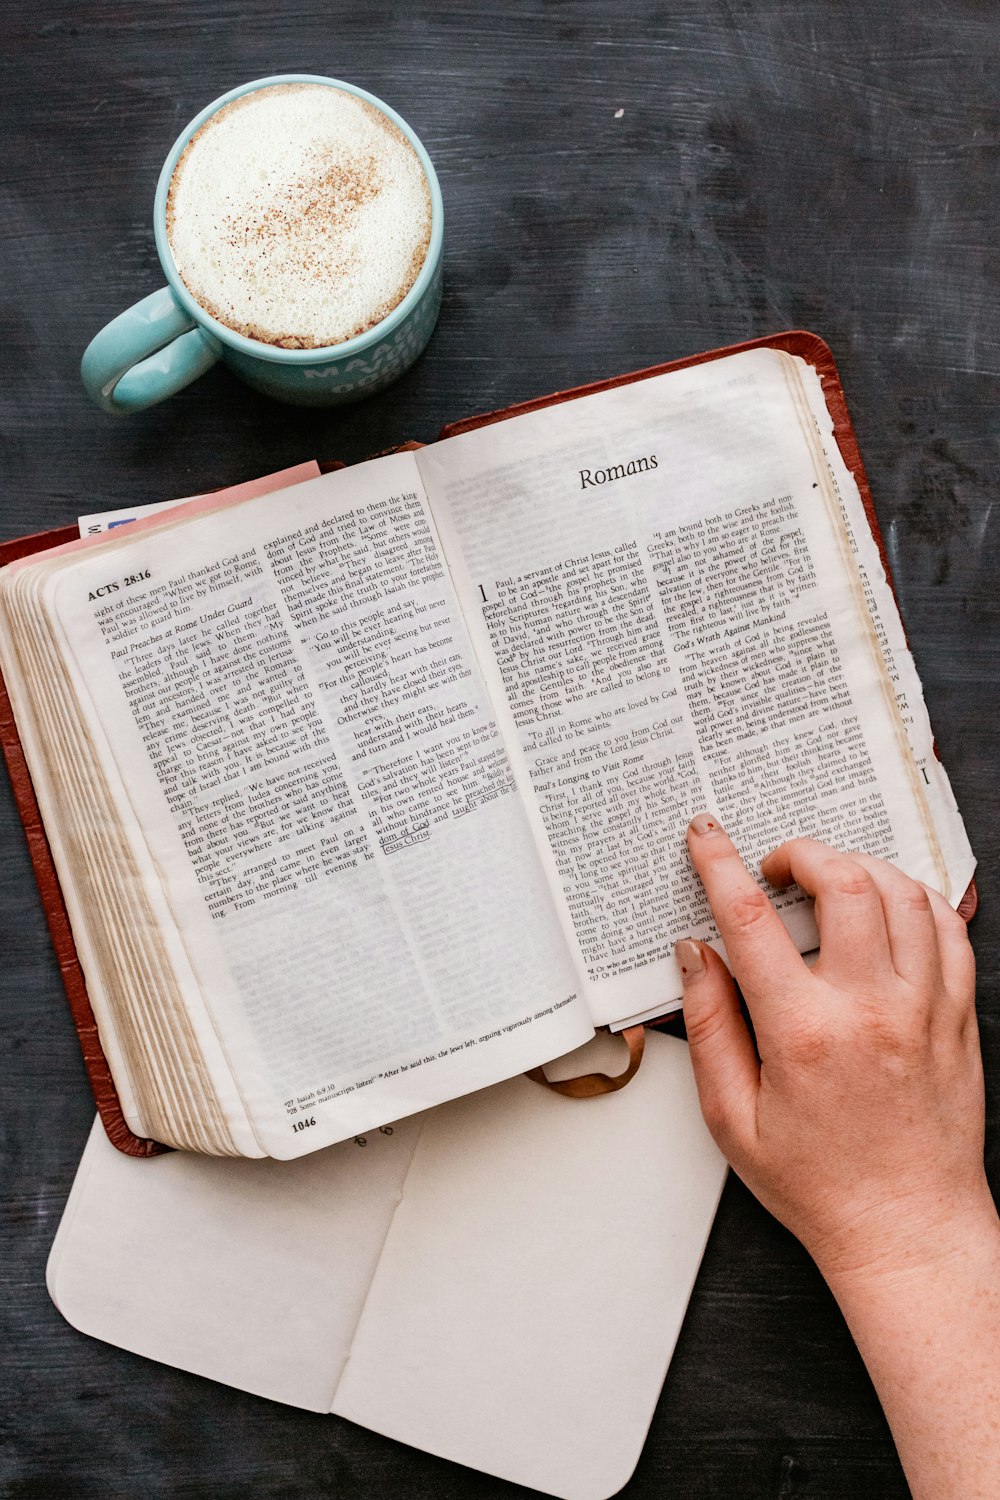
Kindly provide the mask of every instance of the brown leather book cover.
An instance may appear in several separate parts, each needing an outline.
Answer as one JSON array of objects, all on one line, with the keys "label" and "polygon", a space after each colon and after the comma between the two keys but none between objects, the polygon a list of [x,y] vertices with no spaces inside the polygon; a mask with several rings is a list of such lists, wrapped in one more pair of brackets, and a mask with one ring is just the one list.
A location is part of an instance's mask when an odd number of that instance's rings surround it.
[{"label": "brown leather book cover", "polygon": [[[136,1136],[126,1124],[96,1026],[59,882],[5,686],[0,676],[0,747],[6,760],[18,810],[25,829],[30,856],[96,1103],[109,1140],[123,1153],[135,1156],[153,1156],[171,1148]],[[474,416],[446,425],[440,432],[441,439],[554,404],[754,348],[767,347],[785,350],[808,361],[818,371],[842,456],[854,476],[891,586],[892,578],[869,487],[831,349],[815,333],[792,331],[715,350],[538,398],[497,411]],[[0,544],[0,566],[76,539],[78,528],[68,526]],[[957,909],[967,921],[976,911],[977,891],[973,881]],[[343,467],[338,463],[324,463],[323,470]],[[402,448],[417,448],[419,443],[407,443]]]}]

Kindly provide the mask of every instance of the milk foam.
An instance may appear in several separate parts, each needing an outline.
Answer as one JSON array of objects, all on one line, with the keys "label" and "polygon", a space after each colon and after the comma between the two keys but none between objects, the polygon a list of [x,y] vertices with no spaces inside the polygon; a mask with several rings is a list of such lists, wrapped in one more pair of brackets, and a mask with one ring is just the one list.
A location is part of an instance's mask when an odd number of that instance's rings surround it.
[{"label": "milk foam", "polygon": [[418,276],[431,238],[431,201],[427,180],[415,150],[395,124],[365,100],[325,84],[280,84],[254,91],[225,105],[191,138],[174,171],[167,200],[167,234],[177,271],[194,298],[221,323],[252,339],[288,348],[313,348],[341,343],[378,323],[401,301]]}]

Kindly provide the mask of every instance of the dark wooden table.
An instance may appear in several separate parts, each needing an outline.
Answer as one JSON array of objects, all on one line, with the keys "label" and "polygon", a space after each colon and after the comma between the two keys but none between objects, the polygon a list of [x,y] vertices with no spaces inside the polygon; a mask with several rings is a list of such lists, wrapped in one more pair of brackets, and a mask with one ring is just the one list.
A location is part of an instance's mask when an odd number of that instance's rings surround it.
[{"label": "dark wooden table", "polygon": [[[1000,1077],[997,682],[1000,665],[1000,525],[994,509],[1000,381],[1000,226],[997,221],[1000,17],[988,0],[660,0],[512,0],[509,6],[235,0],[43,0],[3,9],[0,105],[3,115],[0,425],[0,526],[5,537],[69,522],[78,513],[226,485],[313,455],[356,460],[470,412],[795,325],[821,332],[839,360],[940,746],[980,857],[981,914],[974,924],[990,1111],[990,1166],[1000,1182],[996,1110]],[[446,205],[446,304],[424,360],[389,393],[341,413],[295,412],[249,392],[220,367],[171,403],[120,421],[88,406],[76,370],[86,341],[113,314],[160,284],[150,224],[157,169],[179,129],[210,99],[241,81],[288,69],[349,78],[393,103],[421,134],[439,169]],[[405,1448],[337,1419],[301,1415],[87,1341],[64,1324],[45,1296],[44,1263],[93,1112],[16,818],[4,783],[2,860],[0,1490],[5,1500],[232,1497],[358,1500],[495,1500],[525,1492]],[[731,1181],[630,1498],[887,1500],[907,1493],[876,1399],[833,1303],[804,1253]]]}]

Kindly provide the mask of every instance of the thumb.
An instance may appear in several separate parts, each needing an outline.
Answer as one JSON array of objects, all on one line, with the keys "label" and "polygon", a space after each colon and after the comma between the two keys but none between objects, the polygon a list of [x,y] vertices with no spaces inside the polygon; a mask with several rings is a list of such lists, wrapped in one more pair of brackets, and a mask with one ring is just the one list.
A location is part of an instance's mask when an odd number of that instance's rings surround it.
[{"label": "thumb", "polygon": [[759,1062],[752,1039],[741,1013],[736,987],[722,959],[708,945],[692,939],[682,939],[675,944],[675,955],[684,984],[683,1012],[691,1059],[702,1112],[713,1138],[728,1157],[738,1147],[752,1119],[760,1080]]}]

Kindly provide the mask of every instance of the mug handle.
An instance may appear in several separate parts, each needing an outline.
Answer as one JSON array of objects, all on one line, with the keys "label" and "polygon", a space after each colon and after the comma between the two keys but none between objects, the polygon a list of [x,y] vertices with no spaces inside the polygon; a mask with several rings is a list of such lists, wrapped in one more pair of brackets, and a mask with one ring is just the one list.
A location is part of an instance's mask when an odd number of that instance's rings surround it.
[{"label": "mug handle", "polygon": [[82,381],[89,395],[105,412],[123,414],[144,410],[184,388],[214,365],[222,355],[219,341],[200,327],[180,305],[168,287],[163,287],[117,316],[97,334],[86,349],[81,364]]}]

